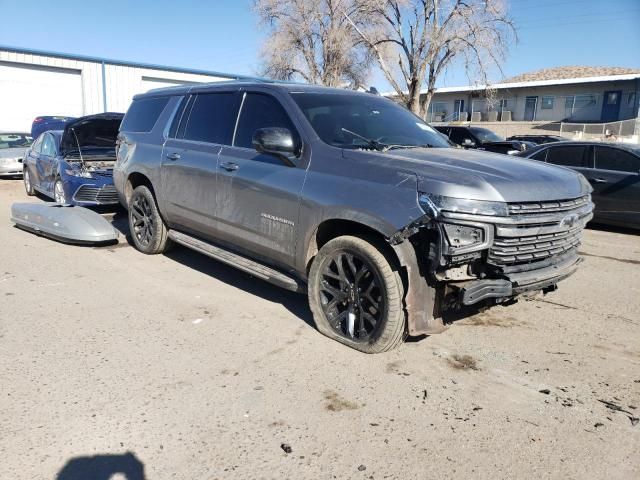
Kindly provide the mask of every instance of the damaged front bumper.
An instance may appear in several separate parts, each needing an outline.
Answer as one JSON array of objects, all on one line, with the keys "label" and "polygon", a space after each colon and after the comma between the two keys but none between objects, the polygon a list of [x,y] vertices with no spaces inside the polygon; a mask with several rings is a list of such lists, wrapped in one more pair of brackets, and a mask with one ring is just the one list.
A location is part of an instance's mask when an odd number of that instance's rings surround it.
[{"label": "damaged front bumper", "polygon": [[[444,210],[435,205],[431,209],[425,208],[426,215],[389,238],[407,272],[408,287],[405,300],[410,334],[433,333],[444,328],[441,317],[444,310],[485,303],[506,303],[512,301],[520,294],[537,291],[548,292],[556,289],[557,283],[573,274],[582,261],[577,252],[585,225],[592,217],[593,205],[589,194],[578,198],[558,201],[514,203],[477,202],[484,211],[477,213]],[[408,245],[415,252],[415,256],[407,254]],[[418,268],[411,265],[414,257]],[[474,206],[470,203],[463,208]]]},{"label": "damaged front bumper", "polygon": [[502,279],[484,279],[455,283],[450,286],[459,292],[459,304],[467,306],[473,305],[488,299],[493,299],[497,302],[506,301],[517,295],[528,292],[554,290],[557,283],[573,274],[583,260],[575,254],[562,261],[549,267],[518,273],[511,274]]}]

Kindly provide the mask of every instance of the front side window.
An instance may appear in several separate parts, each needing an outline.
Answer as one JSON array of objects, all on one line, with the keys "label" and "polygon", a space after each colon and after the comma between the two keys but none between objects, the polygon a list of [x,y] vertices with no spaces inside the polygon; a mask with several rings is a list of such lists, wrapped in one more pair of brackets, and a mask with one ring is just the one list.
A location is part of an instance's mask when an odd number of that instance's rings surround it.
[{"label": "front side window", "polygon": [[546,159],[548,163],[571,167],[588,167],[585,153],[588,147],[582,146],[559,146],[557,147],[549,147]]},{"label": "front side window", "polygon": [[134,101],[129,108],[121,124],[120,131],[144,133],[151,131],[169,100],[169,97],[152,97],[139,99]]},{"label": "front side window", "polygon": [[262,128],[268,128],[275,127],[288,129],[296,139],[296,131],[288,115],[280,103],[274,98],[269,95],[254,93],[247,93],[243,102],[233,145],[238,147],[249,148],[253,148],[252,141],[255,131]]},{"label": "front side window", "polygon": [[459,145],[463,145],[466,139],[473,141],[474,140],[467,130],[462,128],[452,128],[451,130],[450,137],[451,141]]},{"label": "front side window", "polygon": [[45,134],[42,144],[41,151],[42,154],[48,156],[52,157],[55,156],[55,144],[52,136],[47,134]]},{"label": "front side window", "polygon": [[436,147],[449,148],[448,142],[430,126],[411,112],[391,100],[371,95],[347,93],[306,93],[298,92],[291,95],[317,134],[324,143],[337,147],[350,149],[369,148],[373,145],[371,139],[378,144],[401,146],[421,146],[426,145]]},{"label": "front side window", "polygon": [[231,145],[231,141],[237,113],[237,95],[231,92],[224,92],[220,93],[205,93],[196,95],[186,121],[183,138],[187,140],[200,141],[210,143],[226,145]]},{"label": "front side window", "polygon": [[596,146],[595,149],[595,165],[597,169],[636,173],[640,172],[640,158],[624,150],[610,147]]},{"label": "front side window", "polygon": [[540,161],[545,161],[546,159],[548,149],[547,151],[547,149],[543,149],[532,156],[529,158]]}]

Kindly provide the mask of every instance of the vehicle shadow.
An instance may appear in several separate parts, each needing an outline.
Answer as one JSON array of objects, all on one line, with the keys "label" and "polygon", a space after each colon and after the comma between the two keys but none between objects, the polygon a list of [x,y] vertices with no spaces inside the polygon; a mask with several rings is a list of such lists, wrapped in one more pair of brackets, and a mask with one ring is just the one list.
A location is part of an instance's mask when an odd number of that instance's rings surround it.
[{"label": "vehicle shadow", "polygon": [[110,454],[71,458],[66,464],[57,474],[56,480],[110,480],[115,474],[120,474],[119,478],[123,478],[127,480],[145,480],[144,465],[133,453],[128,452],[123,454]]},{"label": "vehicle shadow", "polygon": [[253,295],[260,297],[268,301],[281,304],[294,315],[301,319],[309,326],[316,328],[307,301],[306,295],[293,292],[283,289],[235,268],[184,247],[175,245],[169,252],[165,253],[165,257],[199,272],[217,279],[231,286],[242,290]]}]

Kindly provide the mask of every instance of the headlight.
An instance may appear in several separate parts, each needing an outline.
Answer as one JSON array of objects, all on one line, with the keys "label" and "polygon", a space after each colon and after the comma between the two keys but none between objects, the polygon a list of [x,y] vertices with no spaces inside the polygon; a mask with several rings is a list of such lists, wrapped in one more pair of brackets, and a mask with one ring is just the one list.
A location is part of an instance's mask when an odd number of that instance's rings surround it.
[{"label": "headlight", "polygon": [[85,178],[93,178],[90,172],[84,170],[66,169],[65,171],[68,175]]},{"label": "headlight", "polygon": [[507,204],[503,202],[483,201],[477,200],[463,199],[423,193],[419,195],[419,203],[426,213],[433,216],[434,218],[438,217],[441,211],[478,215],[497,216],[508,216],[508,211]]},{"label": "headlight", "polygon": [[454,251],[475,245],[480,245],[484,243],[484,229],[467,225],[451,224],[445,223],[443,226],[447,236],[451,249]]}]

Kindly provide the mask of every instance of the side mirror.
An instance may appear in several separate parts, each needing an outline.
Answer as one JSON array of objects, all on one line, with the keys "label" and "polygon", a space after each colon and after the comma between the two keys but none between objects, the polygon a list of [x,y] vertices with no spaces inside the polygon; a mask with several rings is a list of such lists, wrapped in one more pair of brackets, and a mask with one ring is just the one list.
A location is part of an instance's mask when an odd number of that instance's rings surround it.
[{"label": "side mirror", "polygon": [[476,145],[474,141],[468,138],[465,138],[462,145],[465,147],[472,148],[474,148]]},{"label": "side mirror", "polygon": [[273,127],[257,129],[252,138],[252,144],[256,151],[277,156],[283,160],[288,166],[295,166],[294,160],[297,156],[297,152],[298,148],[291,132],[285,128]]}]

